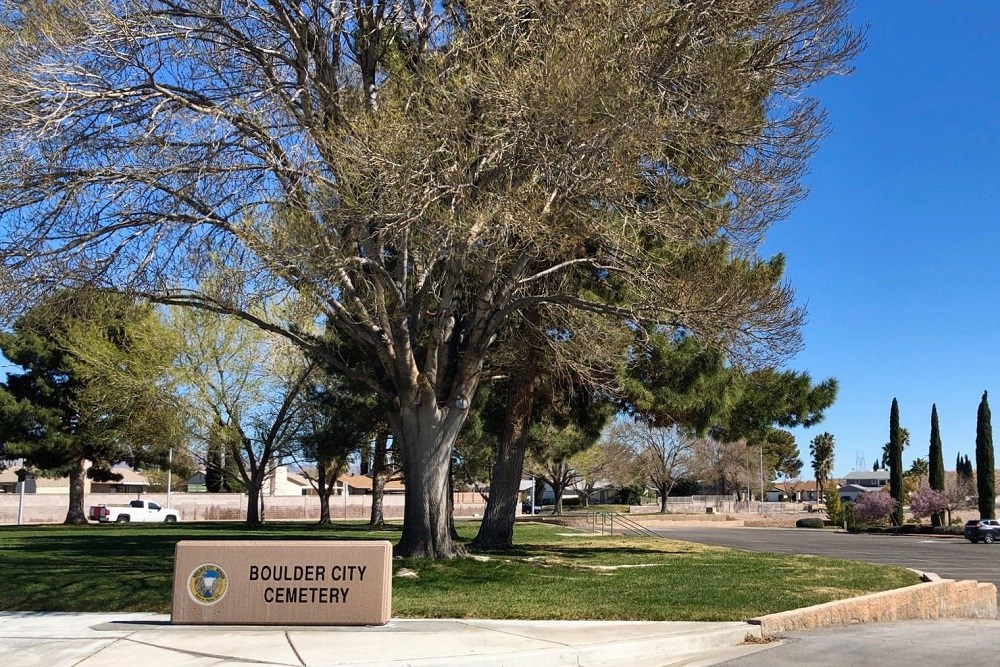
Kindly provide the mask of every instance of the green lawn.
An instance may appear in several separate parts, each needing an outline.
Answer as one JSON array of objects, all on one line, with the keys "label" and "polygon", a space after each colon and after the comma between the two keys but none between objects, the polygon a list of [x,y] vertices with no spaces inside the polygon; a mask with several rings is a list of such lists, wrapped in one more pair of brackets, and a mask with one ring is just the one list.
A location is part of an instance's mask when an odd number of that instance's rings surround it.
[{"label": "green lawn", "polygon": [[[566,528],[532,523],[517,525],[516,552],[484,555],[447,562],[396,561],[393,569],[404,567],[417,571],[418,577],[393,579],[393,615],[397,617],[442,617],[653,620],[742,620],[754,616],[917,583],[917,575],[905,569],[825,558],[759,554],[660,539],[583,536],[568,536]],[[111,525],[0,528],[0,567],[5,585],[0,590],[0,609],[50,611],[169,611],[174,544],[181,539],[398,539],[399,527],[373,533],[358,524],[322,528],[305,524],[272,524],[252,532],[240,524],[206,523],[171,526]],[[459,531],[468,538],[475,534],[476,524],[460,524]]]}]

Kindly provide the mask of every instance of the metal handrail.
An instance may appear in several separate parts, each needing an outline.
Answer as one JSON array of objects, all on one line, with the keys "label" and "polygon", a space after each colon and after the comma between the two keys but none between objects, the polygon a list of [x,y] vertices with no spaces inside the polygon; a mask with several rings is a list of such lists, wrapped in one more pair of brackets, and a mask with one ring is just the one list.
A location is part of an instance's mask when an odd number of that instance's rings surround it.
[{"label": "metal handrail", "polygon": [[587,511],[587,520],[591,527],[591,532],[598,532],[598,521],[600,521],[600,534],[607,534],[614,536],[615,521],[626,531],[630,531],[637,534],[650,537],[662,538],[663,536],[620,513],[605,511]]}]

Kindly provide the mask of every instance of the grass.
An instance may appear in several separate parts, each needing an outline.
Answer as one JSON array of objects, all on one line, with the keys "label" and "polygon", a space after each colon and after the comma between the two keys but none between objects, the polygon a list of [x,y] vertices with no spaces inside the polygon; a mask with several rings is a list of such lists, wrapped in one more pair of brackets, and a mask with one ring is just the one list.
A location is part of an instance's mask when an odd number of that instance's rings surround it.
[{"label": "grass", "polygon": [[[565,536],[566,528],[528,522],[517,526],[517,550],[443,562],[417,560],[397,561],[393,566],[416,570],[418,577],[393,579],[393,615],[397,617],[440,617],[720,621],[746,619],[754,616],[917,583],[917,575],[905,569],[835,559],[754,553],[653,538]],[[303,524],[272,524],[250,531],[241,524],[193,523],[174,526],[134,525],[50,526],[0,529],[0,565],[5,585],[0,591],[0,609],[36,611],[169,611],[174,544],[181,539],[399,539],[399,527],[373,532],[365,526],[344,524],[324,528]],[[470,538],[478,526],[460,523],[459,532]]]}]

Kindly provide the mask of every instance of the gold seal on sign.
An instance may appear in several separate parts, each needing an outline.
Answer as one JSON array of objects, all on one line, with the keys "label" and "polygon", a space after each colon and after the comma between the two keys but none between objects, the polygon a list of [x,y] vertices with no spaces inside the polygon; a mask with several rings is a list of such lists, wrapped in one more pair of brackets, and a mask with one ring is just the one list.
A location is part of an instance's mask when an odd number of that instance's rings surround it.
[{"label": "gold seal on sign", "polygon": [[208,563],[198,567],[189,575],[188,590],[191,597],[196,603],[204,605],[213,605],[223,598],[228,588],[228,581],[225,571],[218,564]]}]

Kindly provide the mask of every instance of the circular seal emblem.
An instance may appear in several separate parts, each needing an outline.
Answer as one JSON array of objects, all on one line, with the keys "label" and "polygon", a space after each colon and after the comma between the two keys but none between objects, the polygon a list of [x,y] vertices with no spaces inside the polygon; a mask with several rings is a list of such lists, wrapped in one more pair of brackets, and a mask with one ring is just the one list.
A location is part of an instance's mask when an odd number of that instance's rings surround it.
[{"label": "circular seal emblem", "polygon": [[209,563],[200,566],[193,570],[189,577],[188,586],[189,595],[196,603],[204,605],[213,605],[223,598],[228,588],[228,581],[226,573],[219,564]]}]

